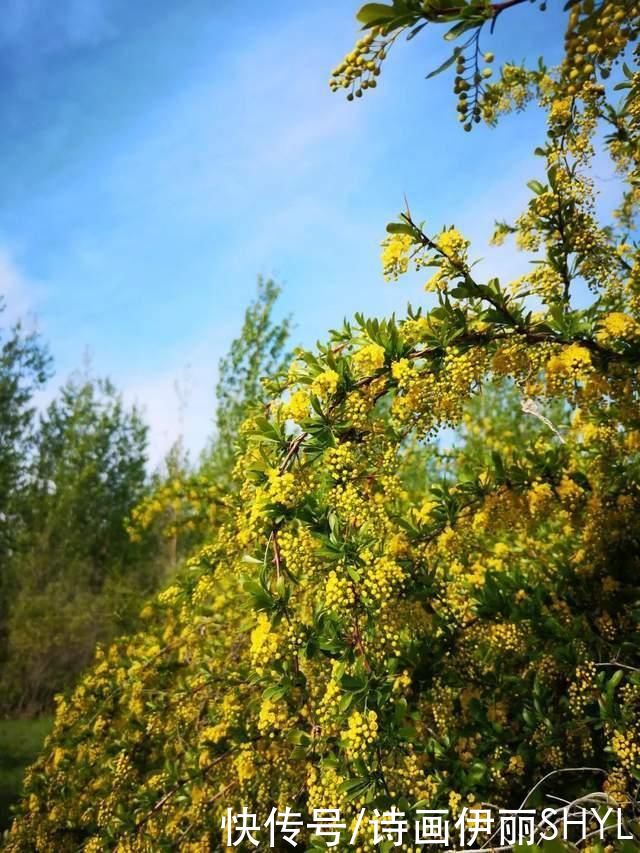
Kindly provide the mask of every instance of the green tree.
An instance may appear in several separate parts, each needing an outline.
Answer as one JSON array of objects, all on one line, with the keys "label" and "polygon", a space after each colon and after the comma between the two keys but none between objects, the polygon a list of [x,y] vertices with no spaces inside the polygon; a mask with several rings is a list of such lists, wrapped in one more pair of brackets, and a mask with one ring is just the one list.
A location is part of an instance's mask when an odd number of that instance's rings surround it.
[{"label": "green tree", "polygon": [[241,333],[232,341],[229,351],[219,362],[219,374],[216,391],[215,433],[202,459],[203,470],[220,482],[229,484],[241,426],[250,411],[266,403],[269,399],[268,386],[265,382],[273,381],[288,365],[291,355],[287,348],[291,332],[291,318],[287,316],[279,320],[274,318],[274,309],[281,292],[281,287],[272,280],[259,277],[256,297],[246,309]]},{"label": "green tree", "polygon": [[[34,395],[43,387],[50,373],[51,360],[39,336],[34,332],[26,332],[19,322],[12,327],[0,330],[0,661],[6,636],[7,605],[14,590],[13,558],[22,518],[22,499],[28,462],[34,439]],[[0,301],[0,315],[5,309],[4,303]]]},{"label": "green tree", "polygon": [[12,596],[8,621],[8,654],[3,674],[4,703],[34,711],[47,705],[55,692],[67,685],[90,659],[97,641],[109,638],[117,628],[129,627],[143,596],[153,588],[157,572],[148,540],[130,541],[125,520],[146,489],[147,428],[135,408],[127,409],[110,381],[76,377],[66,383],[41,417],[24,498],[24,527],[17,564],[19,583]]},{"label": "green tree", "polygon": [[110,381],[75,378],[66,383],[41,419],[33,468],[31,530],[46,538],[46,578],[64,570],[70,559],[81,558],[89,567],[88,583],[98,590],[108,574],[116,569],[125,572],[131,565],[137,565],[138,547],[130,542],[124,521],[145,490],[148,430],[136,408],[126,409],[121,398]]}]

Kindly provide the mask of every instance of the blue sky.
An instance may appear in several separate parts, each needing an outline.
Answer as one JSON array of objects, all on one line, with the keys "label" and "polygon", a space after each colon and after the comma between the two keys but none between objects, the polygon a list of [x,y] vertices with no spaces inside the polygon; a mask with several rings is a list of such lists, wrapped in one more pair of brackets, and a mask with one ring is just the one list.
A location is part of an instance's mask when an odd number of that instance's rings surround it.
[{"label": "blue sky", "polygon": [[[283,283],[282,310],[294,314],[296,342],[310,344],[356,310],[379,316],[425,299],[418,282],[383,283],[378,249],[385,223],[401,210],[406,192],[413,212],[435,229],[454,222],[474,239],[476,251],[497,274],[516,273],[523,263],[511,249],[487,249],[494,218],[516,215],[526,198],[525,184],[538,167],[530,152],[545,133],[536,111],[506,119],[496,131],[482,127],[465,135],[457,124],[450,76],[423,80],[450,50],[436,29],[394,49],[376,91],[351,104],[328,90],[329,72],[355,40],[355,3],[327,0],[321,4],[245,0],[5,0],[0,28],[0,291],[6,295],[9,317],[33,314],[54,355],[57,373],[49,393],[90,355],[93,372],[111,377],[129,399],[144,406],[151,428],[151,456],[156,463],[179,432],[196,452],[210,432],[217,362],[238,328],[260,272]],[[489,45],[501,61],[557,52],[562,41],[557,16],[526,5],[503,17]]]}]

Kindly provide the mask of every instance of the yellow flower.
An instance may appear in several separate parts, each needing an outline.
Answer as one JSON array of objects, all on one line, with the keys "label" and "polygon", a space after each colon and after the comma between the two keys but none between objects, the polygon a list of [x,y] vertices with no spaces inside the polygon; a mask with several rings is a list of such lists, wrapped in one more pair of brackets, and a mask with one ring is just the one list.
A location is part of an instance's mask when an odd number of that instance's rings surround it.
[{"label": "yellow flower", "polygon": [[560,381],[560,388],[564,380],[576,381],[586,379],[593,371],[591,355],[587,348],[577,343],[568,346],[550,358],[547,364],[548,381],[551,388],[555,388]]},{"label": "yellow flower", "polygon": [[424,290],[427,292],[436,292],[444,290],[448,284],[448,280],[443,271],[438,269],[424,285]]},{"label": "yellow flower", "polygon": [[603,343],[609,343],[611,339],[632,340],[640,337],[640,324],[630,316],[621,312],[613,312],[604,316],[601,321],[601,327],[597,336],[598,340]]},{"label": "yellow flower", "polygon": [[422,503],[419,509],[415,510],[416,519],[421,523],[428,524],[432,519],[432,515],[433,509],[438,505],[436,500],[427,498]]},{"label": "yellow flower", "polygon": [[60,747],[56,747],[53,752],[52,761],[54,768],[57,768],[65,758],[65,750]]},{"label": "yellow flower", "polygon": [[556,491],[561,501],[572,508],[576,506],[580,499],[583,497],[584,493],[580,486],[570,477],[563,476],[560,482],[556,487]]},{"label": "yellow flower", "polygon": [[552,121],[560,123],[566,123],[571,119],[572,99],[568,97],[566,98],[557,99],[552,102],[550,113],[550,117]]},{"label": "yellow flower", "polygon": [[371,749],[377,738],[378,732],[378,726],[377,715],[375,711],[371,710],[364,714],[356,710],[350,716],[348,722],[348,728],[344,734],[345,750],[348,756],[353,759],[363,757]]},{"label": "yellow flower", "polygon": [[304,390],[297,390],[290,396],[289,400],[283,404],[282,409],[284,416],[298,422],[302,421],[308,416],[310,403],[308,395]]},{"label": "yellow flower", "polygon": [[572,344],[564,350],[560,356],[563,363],[567,368],[575,373],[590,369],[592,364],[590,352],[584,347],[579,344]]},{"label": "yellow flower", "polygon": [[385,356],[385,351],[383,347],[376,343],[371,343],[365,345],[353,354],[353,362],[356,373],[361,376],[367,376],[375,372],[384,366]]},{"label": "yellow flower", "polygon": [[440,249],[451,259],[457,261],[461,261],[464,253],[470,244],[454,226],[443,231],[436,237],[435,242]]},{"label": "yellow flower", "polygon": [[411,236],[406,234],[393,234],[382,241],[382,252],[381,257],[383,268],[383,273],[386,280],[397,280],[400,275],[405,273],[408,268],[410,252],[413,245],[413,240]]},{"label": "yellow flower", "polygon": [[334,394],[337,388],[339,380],[338,372],[329,369],[316,376],[311,385],[311,393],[320,398],[326,398]]},{"label": "yellow flower", "polygon": [[391,372],[393,378],[398,381],[398,382],[401,387],[412,374],[413,372],[413,367],[408,358],[403,358],[392,363]]}]

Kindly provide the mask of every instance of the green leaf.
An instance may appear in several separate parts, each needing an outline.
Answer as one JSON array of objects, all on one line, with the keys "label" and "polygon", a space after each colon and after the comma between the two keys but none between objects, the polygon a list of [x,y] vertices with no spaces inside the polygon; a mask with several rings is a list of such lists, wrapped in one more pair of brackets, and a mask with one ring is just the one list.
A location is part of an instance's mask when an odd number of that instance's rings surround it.
[{"label": "green leaf", "polygon": [[259,582],[253,580],[249,580],[244,583],[243,588],[252,598],[254,602],[254,606],[259,610],[268,610],[273,608],[274,604],[273,598],[269,593]]},{"label": "green leaf", "polygon": [[344,713],[349,708],[352,703],[354,697],[354,693],[348,693],[341,698],[338,705],[338,709],[340,713]]},{"label": "green leaf", "polygon": [[264,690],[263,694],[263,698],[277,701],[285,696],[287,692],[287,687],[280,685],[272,685]]},{"label": "green leaf", "polygon": [[298,729],[294,729],[288,733],[287,740],[292,743],[298,745],[307,746],[311,743],[311,739],[308,733]]},{"label": "green leaf", "polygon": [[352,692],[357,692],[365,688],[366,683],[363,679],[352,676],[348,674],[344,674],[340,680],[340,685],[344,690]]},{"label": "green leaf", "polygon": [[351,794],[355,791],[361,790],[369,785],[369,780],[366,778],[356,778],[354,779],[349,779],[341,783],[337,788],[338,792]]},{"label": "green leaf", "polygon": [[360,574],[354,567],[350,566],[346,569],[350,577],[355,583],[359,583],[361,579]]},{"label": "green leaf", "polygon": [[425,79],[431,79],[444,71],[454,64],[456,60],[456,54],[454,53],[442,63],[439,67],[432,71],[427,75]]},{"label": "green leaf", "polygon": [[407,41],[409,41],[419,34],[420,31],[426,26],[428,22],[426,21],[413,28],[410,32],[407,37]]},{"label": "green leaf", "polygon": [[406,223],[399,223],[393,222],[386,225],[386,231],[391,234],[405,234],[411,236],[415,236],[415,229],[410,225]]},{"label": "green leaf", "polygon": [[491,454],[492,460],[497,476],[502,479],[505,475],[505,471],[504,462],[502,456],[496,451],[492,451]]},{"label": "green leaf", "polygon": [[411,742],[415,740],[417,736],[415,729],[410,727],[405,726],[398,729],[398,735],[404,740],[411,741]]},{"label": "green leaf", "polygon": [[391,20],[396,14],[394,8],[384,4],[376,3],[369,3],[361,7],[356,16],[357,20],[367,26],[383,21]]},{"label": "green leaf", "polygon": [[444,39],[448,41],[454,40],[464,33],[479,26],[478,22],[474,19],[469,21],[461,21],[457,23],[444,35]]},{"label": "green leaf", "polygon": [[542,194],[545,190],[544,185],[540,182],[536,180],[532,180],[527,183],[527,185],[532,191],[538,195]]},{"label": "green leaf", "polygon": [[622,680],[624,676],[623,670],[617,670],[610,679],[607,685],[607,696],[613,696],[615,690]]}]

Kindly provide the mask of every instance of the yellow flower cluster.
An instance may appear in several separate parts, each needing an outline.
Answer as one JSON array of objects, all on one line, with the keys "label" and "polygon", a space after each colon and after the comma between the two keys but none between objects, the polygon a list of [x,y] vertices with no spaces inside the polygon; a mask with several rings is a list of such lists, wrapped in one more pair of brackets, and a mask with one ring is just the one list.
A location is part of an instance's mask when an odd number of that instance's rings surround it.
[{"label": "yellow flower cluster", "polygon": [[344,401],[342,409],[345,421],[352,425],[354,429],[363,431],[367,429],[369,424],[369,417],[371,406],[367,396],[359,391],[352,391],[347,396]]},{"label": "yellow flower cluster", "polygon": [[583,489],[571,477],[563,476],[555,488],[556,493],[564,506],[570,510],[574,510],[583,498],[585,494]]},{"label": "yellow flower cluster", "polygon": [[332,369],[328,369],[317,375],[314,379],[311,385],[311,393],[322,399],[328,399],[336,392],[339,381],[338,373]]},{"label": "yellow flower cluster", "polygon": [[412,250],[414,246],[413,238],[407,234],[392,234],[382,241],[382,250],[381,259],[383,270],[383,274],[386,280],[397,280],[399,277],[407,272]]},{"label": "yellow flower cluster", "polygon": [[342,798],[339,792],[340,785],[345,781],[344,777],[337,772],[335,768],[328,766],[324,766],[319,769],[315,765],[309,764],[307,770],[305,785],[308,794],[309,806],[310,810],[316,809],[339,808],[343,805]]},{"label": "yellow flower cluster", "polygon": [[250,654],[253,665],[260,671],[275,659],[278,653],[279,643],[279,637],[272,629],[270,621],[268,617],[265,613],[260,613],[257,617],[255,626],[251,634]]},{"label": "yellow flower cluster", "polygon": [[623,807],[629,804],[630,800],[628,795],[629,781],[627,776],[622,768],[616,768],[609,773],[603,785],[603,789],[615,802],[618,806]]},{"label": "yellow flower cluster", "polygon": [[268,494],[271,501],[282,505],[286,507],[294,507],[305,494],[304,484],[290,472],[282,472],[277,469],[272,469],[268,474]]},{"label": "yellow flower cluster", "polygon": [[630,771],[636,771],[640,762],[640,736],[635,732],[615,732],[612,738],[611,746],[613,751],[621,763],[622,767]]},{"label": "yellow flower cluster", "polygon": [[355,602],[355,594],[353,583],[349,578],[341,576],[334,570],[331,570],[328,575],[325,587],[324,596],[325,605],[327,609],[335,611],[337,613],[344,613],[348,612]]},{"label": "yellow flower cluster", "polygon": [[374,522],[380,515],[381,508],[379,503],[372,502],[368,493],[360,490],[352,482],[345,485],[340,484],[331,490],[331,498],[335,510],[344,522],[358,529],[368,522]]},{"label": "yellow flower cluster", "polygon": [[127,529],[132,541],[139,541],[145,531],[156,527],[164,538],[171,539],[182,533],[198,532],[203,534],[215,520],[218,513],[220,493],[218,487],[203,476],[190,476],[183,479],[175,477],[157,487],[137,504],[132,511]]},{"label": "yellow flower cluster", "polygon": [[407,343],[414,345],[424,340],[437,329],[438,325],[436,318],[428,316],[421,316],[413,318],[409,318],[403,321],[400,326],[402,336]]},{"label": "yellow flower cluster", "polygon": [[393,378],[397,381],[399,388],[403,389],[408,387],[409,381],[414,374],[414,369],[412,364],[409,359],[403,358],[393,362],[391,366],[391,373]]},{"label": "yellow flower cluster", "polygon": [[198,580],[194,589],[192,598],[195,605],[199,604],[203,604],[212,600],[216,590],[215,580],[213,574],[203,574]]},{"label": "yellow flower cluster", "polygon": [[588,349],[580,344],[571,344],[550,358],[547,365],[547,384],[550,391],[556,393],[560,392],[567,383],[583,382],[588,379],[593,370],[591,355]]},{"label": "yellow flower cluster", "polygon": [[482,118],[490,125],[495,125],[499,116],[523,109],[534,96],[536,88],[536,75],[523,67],[506,62],[501,69],[499,80],[486,86],[482,100]]},{"label": "yellow flower cluster", "polygon": [[338,483],[345,483],[352,480],[357,470],[357,464],[354,458],[354,454],[355,448],[352,442],[346,441],[341,444],[328,449],[325,454],[326,458],[325,462],[329,473],[332,479]]},{"label": "yellow flower cluster", "polygon": [[352,358],[352,362],[356,376],[368,376],[378,371],[384,366],[385,360],[385,351],[383,347],[376,343],[370,343],[363,346],[355,352]]},{"label": "yellow flower cluster", "polygon": [[438,247],[446,256],[451,261],[458,266],[463,265],[466,260],[466,252],[469,246],[469,241],[453,226],[443,230],[437,235],[434,241]]},{"label": "yellow flower cluster", "polygon": [[284,418],[288,418],[299,423],[303,421],[309,414],[310,402],[308,394],[305,390],[300,389],[293,392],[287,401],[282,404],[281,410]]},{"label": "yellow flower cluster", "polygon": [[465,239],[455,227],[449,227],[435,237],[434,243],[439,250],[430,261],[424,263],[428,265],[437,266],[437,270],[425,285],[425,290],[431,292],[445,291],[453,279],[459,277],[462,271],[466,270],[467,262],[467,250],[470,242]]},{"label": "yellow flower cluster", "polygon": [[365,597],[374,601],[379,607],[383,608],[391,605],[394,600],[394,596],[403,583],[405,577],[404,572],[400,565],[387,557],[381,557],[380,559],[373,561],[367,566],[366,575],[362,585]]},{"label": "yellow flower cluster", "polygon": [[626,341],[635,341],[640,339],[640,323],[627,314],[620,312],[612,312],[603,316],[600,322],[601,327],[597,336],[597,340],[604,345],[609,345],[619,340]]},{"label": "yellow flower cluster", "polygon": [[290,714],[285,703],[281,702],[275,702],[268,698],[263,700],[261,704],[257,721],[257,725],[258,731],[262,734],[267,734],[271,737],[275,736],[276,732],[288,728],[291,724]]},{"label": "yellow flower cluster", "polygon": [[340,728],[339,702],[343,694],[341,689],[335,677],[338,665],[334,665],[331,679],[328,682],[320,698],[317,709],[316,717],[320,728],[320,732],[323,737],[333,737],[338,735]]},{"label": "yellow flower cluster", "polygon": [[532,292],[538,296],[547,304],[552,304],[562,299],[564,295],[564,291],[565,283],[559,271],[547,263],[540,263],[535,265],[534,269],[526,275],[525,280]]},{"label": "yellow flower cluster", "polygon": [[581,714],[589,703],[593,701],[596,672],[595,664],[590,661],[576,667],[575,677],[568,689],[569,704],[571,709],[574,714]]},{"label": "yellow flower cluster", "polygon": [[257,771],[255,756],[250,747],[244,746],[234,761],[234,768],[240,785],[249,782],[255,778]]},{"label": "yellow flower cluster", "polygon": [[487,638],[489,645],[495,650],[499,650],[501,654],[505,651],[514,654],[522,654],[526,648],[526,631],[522,625],[507,622],[503,623],[496,623],[490,627]]},{"label": "yellow flower cluster", "polygon": [[352,760],[365,757],[374,749],[378,733],[378,718],[375,711],[370,710],[364,714],[356,710],[349,716],[347,729],[343,734],[346,755]]},{"label": "yellow flower cluster", "polygon": [[407,747],[407,754],[403,754],[398,761],[392,763],[388,761],[383,765],[383,771],[393,797],[397,797],[400,791],[410,788],[414,792],[417,799],[432,803],[436,798],[439,786],[438,781],[434,776],[426,772],[427,762],[424,755],[417,754],[411,743]]},{"label": "yellow flower cluster", "polygon": [[300,525],[290,529],[285,528],[278,533],[278,544],[281,555],[289,572],[295,576],[306,574],[313,574],[318,564],[318,557],[317,552],[318,544],[306,526]]}]

